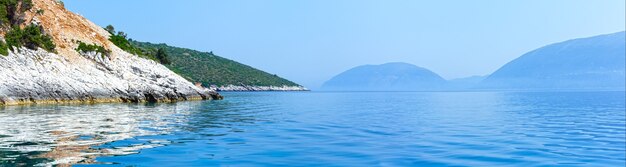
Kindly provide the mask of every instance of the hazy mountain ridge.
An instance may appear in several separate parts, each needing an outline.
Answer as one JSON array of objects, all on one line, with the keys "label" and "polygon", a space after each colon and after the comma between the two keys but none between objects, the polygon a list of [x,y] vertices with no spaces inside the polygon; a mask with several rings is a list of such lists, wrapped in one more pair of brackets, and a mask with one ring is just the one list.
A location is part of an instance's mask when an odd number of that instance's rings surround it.
[{"label": "hazy mountain ridge", "polygon": [[443,84],[447,81],[437,74],[427,69],[406,63],[397,63],[399,62],[376,65],[369,65],[359,66],[346,71],[334,77],[322,85],[321,90],[340,90],[363,91],[395,91],[418,90],[434,90],[441,89]]},{"label": "hazy mountain ridge", "polygon": [[624,88],[626,62],[625,33],[623,32],[616,33],[584,38],[575,39],[553,44],[531,51],[508,63],[493,73],[480,84],[479,88],[496,89],[601,89]]},{"label": "hazy mountain ridge", "polygon": [[[373,65],[359,66],[337,75],[323,85],[321,90],[364,91],[392,91],[399,90],[420,91],[439,90],[443,91],[458,90],[492,90],[496,89],[513,90],[556,90],[593,89],[624,90],[626,74],[625,31],[616,33],[576,39],[566,41],[548,45],[529,52],[508,63],[490,75],[486,76],[476,76],[445,81],[438,75],[426,69],[405,63],[390,63],[377,66]],[[411,75],[410,70],[387,70],[396,68],[411,67],[420,75]],[[390,66],[404,66],[402,67],[392,67]],[[396,77],[398,76],[410,76],[408,77]]]}]

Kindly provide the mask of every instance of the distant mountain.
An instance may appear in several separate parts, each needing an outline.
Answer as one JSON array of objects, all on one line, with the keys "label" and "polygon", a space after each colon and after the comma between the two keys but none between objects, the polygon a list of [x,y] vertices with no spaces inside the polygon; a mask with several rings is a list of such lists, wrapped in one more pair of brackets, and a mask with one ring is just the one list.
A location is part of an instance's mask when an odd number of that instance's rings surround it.
[{"label": "distant mountain", "polygon": [[616,33],[572,40],[549,45],[527,53],[503,66],[483,81],[480,86],[481,88],[496,89],[617,89],[624,89],[625,85],[625,68],[626,63],[625,32]]},{"label": "distant mountain", "polygon": [[445,88],[447,90],[463,90],[470,89],[474,88],[482,82],[488,76],[472,76],[470,77],[460,78],[448,80],[448,81]]},{"label": "distant mountain", "polygon": [[171,46],[164,44],[156,44],[145,42],[131,41],[132,44],[144,50],[156,50],[160,48],[164,49],[170,62],[169,64],[163,64],[167,67],[190,81],[201,83],[206,86],[215,85],[222,88],[219,90],[235,90],[239,91],[246,90],[254,91],[259,90],[305,90],[305,88],[291,81],[246,65],[216,55],[211,52],[203,52],[189,49]]},{"label": "distant mountain", "polygon": [[336,91],[408,91],[431,90],[437,90],[442,88],[442,85],[446,83],[446,80],[430,70],[406,63],[386,63],[388,64],[376,65],[367,65],[355,67],[336,76],[324,83],[321,89],[323,90]]}]

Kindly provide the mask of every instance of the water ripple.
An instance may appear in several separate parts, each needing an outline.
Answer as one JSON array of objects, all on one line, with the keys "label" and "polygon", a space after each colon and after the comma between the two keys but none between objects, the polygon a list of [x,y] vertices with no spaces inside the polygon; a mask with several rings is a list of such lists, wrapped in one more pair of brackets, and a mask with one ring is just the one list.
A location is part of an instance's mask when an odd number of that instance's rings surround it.
[{"label": "water ripple", "polygon": [[97,105],[8,107],[0,111],[0,166],[20,164],[25,165],[90,164],[128,166],[385,166],[623,166],[626,161],[626,112],[624,92],[350,92],[304,92],[288,93],[274,92],[270,93],[225,93],[226,100],[152,105],[108,104]]}]

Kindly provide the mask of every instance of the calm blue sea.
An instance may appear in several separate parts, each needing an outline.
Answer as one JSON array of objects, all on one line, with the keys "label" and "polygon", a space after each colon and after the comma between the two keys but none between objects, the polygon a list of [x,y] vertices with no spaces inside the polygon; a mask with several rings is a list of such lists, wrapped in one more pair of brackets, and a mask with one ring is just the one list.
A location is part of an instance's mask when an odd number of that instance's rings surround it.
[{"label": "calm blue sea", "polygon": [[186,102],[170,104],[115,104],[6,107],[0,110],[0,166],[29,165],[81,164],[87,166],[626,166],[626,125],[625,92],[243,92],[239,93],[223,93],[225,100]]}]

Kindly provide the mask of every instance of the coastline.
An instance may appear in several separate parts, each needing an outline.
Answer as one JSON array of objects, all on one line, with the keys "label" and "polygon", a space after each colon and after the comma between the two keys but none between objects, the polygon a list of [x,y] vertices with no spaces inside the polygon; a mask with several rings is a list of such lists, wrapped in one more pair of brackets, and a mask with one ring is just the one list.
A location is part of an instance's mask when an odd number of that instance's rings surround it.
[{"label": "coastline", "polygon": [[10,52],[8,56],[0,56],[0,83],[0,106],[40,104],[103,103],[126,102],[130,103],[149,102],[172,102],[190,100],[199,100],[222,99],[223,97],[213,90],[196,86],[156,62],[122,52],[108,59],[95,53],[82,53],[80,57],[72,57],[72,59],[40,49],[32,50],[25,48],[16,48],[15,52]]},{"label": "coastline", "polygon": [[224,97],[218,93],[211,93],[208,97],[204,96],[193,96],[181,98],[166,98],[153,100],[143,99],[126,99],[121,97],[115,98],[97,98],[75,99],[40,99],[42,100],[27,99],[13,100],[12,98],[8,98],[4,97],[0,98],[0,107],[9,106],[35,105],[65,104],[90,104],[113,103],[172,103],[186,101],[216,100],[222,100]]},{"label": "coastline", "polygon": [[236,92],[247,91],[251,92],[266,91],[310,91],[310,90],[302,86],[289,86],[285,85],[281,86],[252,86],[246,85],[240,86],[232,85],[228,85],[226,86],[214,87],[210,88],[219,92]]}]

